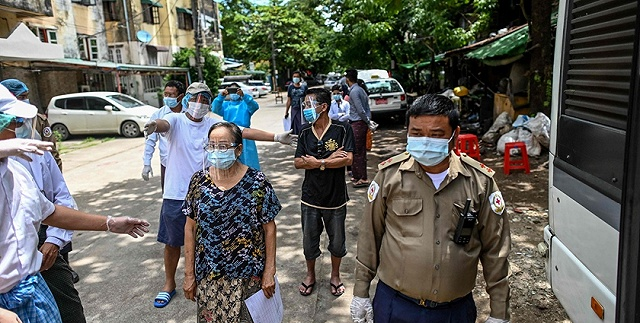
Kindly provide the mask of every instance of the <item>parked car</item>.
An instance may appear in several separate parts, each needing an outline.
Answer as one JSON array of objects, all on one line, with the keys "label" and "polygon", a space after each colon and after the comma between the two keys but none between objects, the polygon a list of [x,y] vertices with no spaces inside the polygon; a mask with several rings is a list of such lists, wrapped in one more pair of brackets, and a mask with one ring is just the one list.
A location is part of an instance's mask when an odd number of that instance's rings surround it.
[{"label": "parked car", "polygon": [[248,85],[255,87],[258,89],[259,97],[261,97],[268,94],[270,90],[270,86],[266,85],[264,81],[258,80],[249,80],[248,83]]},{"label": "parked car", "polygon": [[130,96],[116,92],[84,92],[78,93],[55,96],[50,100],[48,107],[48,117],[53,131],[58,133],[61,140],[67,140],[71,135],[82,134],[96,134],[117,133],[128,138],[141,136],[141,130],[148,121],[150,117],[158,108],[147,105]]},{"label": "parked car", "polygon": [[407,109],[406,96],[405,92],[400,83],[395,78],[374,78],[372,79],[365,80],[365,84],[369,93],[369,100],[370,108],[372,113],[403,113]]},{"label": "parked car", "polygon": [[341,76],[339,75],[333,75],[327,77],[324,82],[324,88],[328,90],[331,90],[333,86],[333,85],[338,84],[339,80],[340,82]]},{"label": "parked car", "polygon": [[218,92],[221,93],[227,87],[234,83],[238,84],[244,93],[252,95],[253,98],[258,98],[259,96],[259,92],[258,87],[249,85],[243,82],[223,82],[220,86]]}]

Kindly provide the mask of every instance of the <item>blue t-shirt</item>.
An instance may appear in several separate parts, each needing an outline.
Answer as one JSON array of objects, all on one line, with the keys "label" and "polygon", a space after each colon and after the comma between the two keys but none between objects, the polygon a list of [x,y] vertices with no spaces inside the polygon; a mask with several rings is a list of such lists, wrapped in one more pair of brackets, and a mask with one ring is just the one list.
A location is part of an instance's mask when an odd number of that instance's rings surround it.
[{"label": "blue t-shirt", "polygon": [[307,89],[308,89],[306,85],[302,85],[299,87],[294,86],[296,85],[291,84],[288,88],[288,95],[291,99],[291,108],[300,109],[301,103],[306,95]]}]

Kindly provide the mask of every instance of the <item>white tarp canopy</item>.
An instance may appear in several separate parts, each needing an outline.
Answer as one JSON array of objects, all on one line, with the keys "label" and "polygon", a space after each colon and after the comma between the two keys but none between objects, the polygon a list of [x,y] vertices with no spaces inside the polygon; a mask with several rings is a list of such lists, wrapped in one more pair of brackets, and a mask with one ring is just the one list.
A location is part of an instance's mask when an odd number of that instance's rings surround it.
[{"label": "white tarp canopy", "polygon": [[30,61],[37,60],[60,59],[64,58],[63,46],[55,44],[44,43],[24,24],[20,23],[7,39],[0,38],[0,61]]}]

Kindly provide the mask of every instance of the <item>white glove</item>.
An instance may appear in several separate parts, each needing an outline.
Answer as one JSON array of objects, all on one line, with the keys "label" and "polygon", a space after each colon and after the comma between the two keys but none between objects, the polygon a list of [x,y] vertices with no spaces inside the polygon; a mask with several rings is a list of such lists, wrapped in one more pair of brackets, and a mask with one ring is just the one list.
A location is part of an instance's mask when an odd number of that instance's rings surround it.
[{"label": "white glove", "polygon": [[144,129],[145,139],[151,134],[156,131],[157,128],[157,124],[156,120],[152,120],[145,124]]},{"label": "white glove", "polygon": [[369,129],[373,132],[375,132],[379,125],[379,124],[375,122],[372,120],[370,120],[368,125]]},{"label": "white glove", "polygon": [[373,323],[374,321],[373,313],[373,309],[371,301],[369,298],[363,298],[354,296],[351,303],[350,308],[351,317],[354,323]]},{"label": "white glove", "polygon": [[150,165],[144,165],[142,172],[142,178],[146,181],[150,180],[149,179],[149,175],[150,173],[152,178],[153,176],[153,171]]},{"label": "white glove", "polygon": [[292,133],[293,129],[283,133],[277,134],[274,135],[274,142],[278,142],[283,144],[293,146],[291,147],[296,147],[297,145],[298,136]]},{"label": "white glove", "polygon": [[509,321],[507,320],[499,319],[491,317],[490,317],[484,322],[487,323],[509,323]]},{"label": "white glove", "polygon": [[33,161],[26,153],[34,153],[39,155],[43,155],[45,151],[49,151],[52,149],[53,143],[30,139],[14,138],[16,139],[12,139],[4,140],[0,141],[0,158],[11,156],[17,156],[22,158],[28,161]]}]

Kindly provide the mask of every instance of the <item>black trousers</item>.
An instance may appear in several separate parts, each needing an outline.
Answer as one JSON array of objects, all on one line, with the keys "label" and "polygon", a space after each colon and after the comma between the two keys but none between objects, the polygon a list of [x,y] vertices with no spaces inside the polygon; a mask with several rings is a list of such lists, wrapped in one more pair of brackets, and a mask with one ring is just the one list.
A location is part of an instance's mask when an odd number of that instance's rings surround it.
[{"label": "black trousers", "polygon": [[52,267],[41,273],[45,280],[54,297],[59,309],[63,323],[86,323],[83,307],[78,292],[75,288],[72,279],[71,269],[65,260],[59,254]]}]

